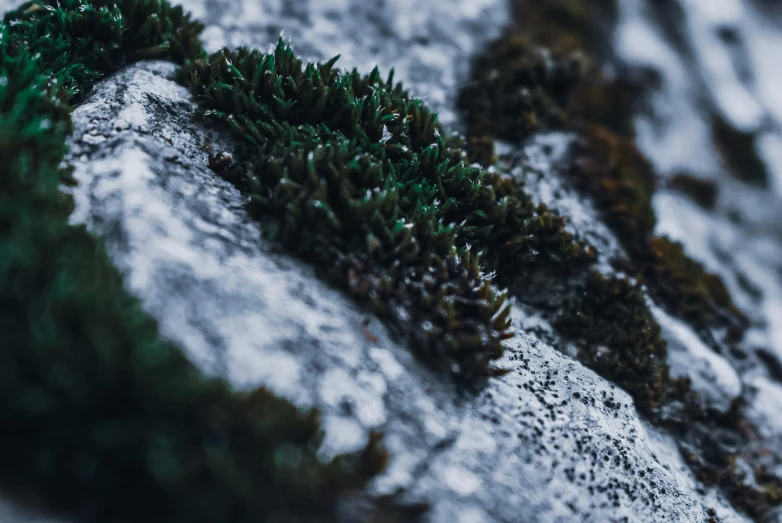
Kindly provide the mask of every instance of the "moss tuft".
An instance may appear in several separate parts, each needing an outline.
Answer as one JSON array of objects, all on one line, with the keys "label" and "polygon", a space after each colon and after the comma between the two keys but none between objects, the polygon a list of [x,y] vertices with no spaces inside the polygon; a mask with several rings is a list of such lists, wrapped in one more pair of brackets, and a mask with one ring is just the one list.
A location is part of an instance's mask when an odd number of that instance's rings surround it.
[{"label": "moss tuft", "polygon": [[220,173],[248,195],[250,213],[264,223],[267,234],[319,267],[324,277],[370,307],[411,341],[414,349],[425,361],[468,379],[495,374],[489,363],[502,354],[501,341],[510,336],[506,296],[492,284],[494,270],[514,265],[520,274],[545,267],[568,265],[589,254],[563,231],[564,221],[532,202],[511,179],[466,165],[459,150],[451,147],[435,115],[419,100],[413,99],[391,76],[384,80],[377,69],[366,76],[334,69],[336,58],[322,64],[303,64],[282,41],[269,55],[244,49],[217,52],[206,60],[196,60],[180,70],[179,79],[191,88],[207,116],[231,128],[239,140],[235,163]]},{"label": "moss tuft", "polygon": [[668,388],[667,344],[660,336],[660,328],[651,315],[646,304],[644,292],[640,285],[634,285],[625,279],[605,277],[596,272],[591,274],[585,286],[567,300],[563,313],[554,324],[565,336],[578,341],[581,349],[579,359],[602,376],[616,383],[633,396],[639,409],[650,415],[660,403]]},{"label": "moss tuft", "polygon": [[651,240],[650,251],[651,258],[647,265],[647,276],[653,287],[655,296],[674,314],[688,322],[700,331],[720,327],[727,328],[732,334],[731,338],[740,337],[746,326],[747,320],[743,313],[737,308],[723,282],[718,276],[708,273],[700,263],[687,256],[681,243],[672,241],[664,237],[657,237]]},{"label": "moss tuft", "polygon": [[576,161],[568,173],[571,180],[577,188],[592,196],[598,209],[602,212],[608,225],[612,228],[627,251],[635,259],[648,251],[647,243],[653,232],[656,221],[652,200],[656,184],[655,174],[651,165],[639,150],[632,139],[622,137],[601,126],[592,125],[584,127],[576,152]]},{"label": "moss tuft", "polygon": [[173,6],[164,0],[94,0],[87,2],[80,0],[34,0],[5,15],[4,45],[9,53],[14,54],[24,50],[31,56],[38,56],[41,65],[55,73],[60,93],[71,102],[77,102],[100,76],[108,71],[112,71],[138,60],[148,58],[165,58],[180,62],[200,56],[204,53],[198,38],[203,25],[190,19],[180,6]]},{"label": "moss tuft", "polygon": [[[502,38],[495,41],[473,61],[473,81],[463,87],[459,95],[458,106],[464,111],[469,132],[468,138],[486,136],[497,136],[519,143],[538,130],[562,127],[567,117],[567,106],[571,91],[584,75],[587,65],[585,57],[578,52],[555,55],[547,49],[536,46],[521,32],[512,29]],[[485,158],[477,158],[484,163],[488,163]]]},{"label": "moss tuft", "polygon": [[565,52],[577,50],[595,50],[604,44],[603,32],[610,31],[615,23],[618,13],[616,0],[513,0],[515,18],[518,25],[536,44],[547,47],[556,52]]},{"label": "moss tuft", "polygon": [[91,521],[334,521],[338,500],[383,468],[387,458],[376,437],[363,452],[322,462],[316,454],[322,436],[316,413],[303,411],[265,390],[233,392],[224,381],[203,376],[173,344],[160,340],[156,322],[143,311],[139,301],[125,292],[122,279],[101,245],[81,226],[68,225],[72,202],[58,190],[66,172],[60,168],[71,128],[69,102],[81,98],[101,76],[135,59],[152,55],[173,59],[195,58],[201,54],[196,38],[199,26],[165,2],[154,0],[85,3],[66,1],[28,4],[8,15],[0,28],[0,164],[0,338],[0,484],[9,491],[75,517]]}]

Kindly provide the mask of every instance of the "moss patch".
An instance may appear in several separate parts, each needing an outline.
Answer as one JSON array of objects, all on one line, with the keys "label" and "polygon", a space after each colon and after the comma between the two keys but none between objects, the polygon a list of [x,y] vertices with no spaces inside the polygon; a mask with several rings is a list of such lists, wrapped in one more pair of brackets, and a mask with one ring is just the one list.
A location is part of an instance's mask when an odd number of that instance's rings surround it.
[{"label": "moss patch", "polygon": [[589,252],[563,231],[564,221],[532,202],[511,179],[466,165],[460,150],[451,147],[434,113],[392,80],[381,77],[377,69],[366,75],[335,70],[336,58],[323,64],[303,64],[282,41],[269,55],[244,49],[217,52],[207,60],[195,60],[180,71],[179,79],[191,88],[205,115],[230,127],[239,140],[235,162],[219,171],[248,195],[250,213],[264,223],[267,234],[318,266],[324,277],[367,305],[410,340],[416,353],[429,363],[468,380],[498,372],[489,365],[502,354],[501,341],[510,336],[505,294],[494,285],[492,271],[513,266],[519,276],[538,269],[563,267],[589,258]]},{"label": "moss patch", "polygon": [[[631,117],[638,92],[635,83],[607,77],[590,56],[601,56],[606,50],[601,34],[616,14],[612,1],[595,3],[578,0],[516,2],[516,25],[473,61],[473,76],[459,102],[468,123],[468,141],[481,144],[479,162],[492,161],[490,139],[499,138],[519,143],[538,130],[562,128],[578,133],[573,165],[566,172],[573,185],[591,197],[627,252],[627,259],[615,260],[616,266],[646,287],[650,295],[672,314],[690,323],[715,350],[741,340],[748,321],[735,305],[721,280],[685,254],[682,244],[654,236],[656,221],[652,200],[656,186],[655,172],[634,143]],[[642,289],[621,278],[607,278],[592,273],[584,287],[571,294],[554,326],[565,336],[577,342],[581,360],[632,394],[639,408],[653,419],[663,422],[679,434],[686,456],[697,476],[705,482],[720,486],[737,506],[755,518],[780,501],[780,480],[762,469],[760,456],[743,455],[750,448],[747,422],[735,410],[732,416],[722,417],[706,410],[686,380],[669,379],[664,341],[659,338],[659,327],[645,304]],[[717,120],[714,135],[728,169],[754,183],[764,183],[763,166],[757,155],[754,136],[744,135]],[[736,442],[734,447],[722,446],[701,436],[717,431]],[[737,471],[740,458],[747,462],[755,477],[746,477]],[[714,192],[708,191],[701,204],[713,206]],[[721,331],[724,335],[719,341],[714,336]]]},{"label": "moss patch", "polygon": [[68,0],[29,3],[6,16],[0,28],[0,159],[0,329],[0,483],[11,492],[41,501],[45,506],[85,520],[160,521],[333,521],[339,498],[362,484],[385,466],[386,456],[375,437],[363,452],[324,463],[315,455],[322,435],[316,414],[300,410],[263,389],[245,393],[233,392],[224,381],[202,376],[175,346],[160,339],[155,321],[143,311],[139,302],[124,291],[122,279],[99,242],[82,227],[67,224],[73,203],[58,188],[66,178],[59,168],[71,128],[69,102],[80,99],[101,76],[135,59],[152,56],[177,59],[196,58],[202,54],[196,38],[200,28],[179,9],[157,0],[82,3]]},{"label": "moss patch", "polygon": [[581,342],[580,360],[606,378],[618,384],[635,398],[638,408],[649,415],[659,405],[668,387],[668,374],[666,342],[660,338],[660,327],[653,319],[647,307],[643,290],[640,285],[635,285],[624,279],[606,277],[593,272],[580,292],[567,300],[563,314],[557,320],[555,325],[565,336]]},{"label": "moss patch", "polygon": [[656,179],[652,166],[639,150],[632,139],[619,136],[606,128],[598,125],[591,125],[584,128],[576,151],[576,161],[568,173],[570,179],[576,187],[593,197],[596,206],[629,254],[636,259],[643,256],[648,250],[647,243],[653,232],[656,221],[652,200]]},{"label": "moss patch", "polygon": [[647,278],[651,283],[655,295],[672,313],[693,325],[698,331],[705,332],[710,329],[726,329],[730,339],[739,339],[747,325],[746,317],[734,304],[727,289],[719,277],[707,272],[701,264],[686,255],[682,244],[663,237],[654,237],[650,243],[650,258],[647,268]]}]

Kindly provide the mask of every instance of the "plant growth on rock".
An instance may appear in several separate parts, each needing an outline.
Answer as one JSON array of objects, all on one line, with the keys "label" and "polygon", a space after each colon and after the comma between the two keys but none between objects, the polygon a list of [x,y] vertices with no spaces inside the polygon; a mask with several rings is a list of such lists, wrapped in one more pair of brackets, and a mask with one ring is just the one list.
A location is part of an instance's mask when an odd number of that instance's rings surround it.
[{"label": "plant growth on rock", "polygon": [[124,291],[122,279],[100,243],[81,226],[68,225],[72,202],[59,185],[70,180],[61,165],[71,127],[69,102],[83,98],[95,80],[133,60],[152,56],[180,60],[200,57],[199,25],[163,0],[94,1],[48,0],[28,3],[5,16],[0,29],[0,267],[0,485],[24,498],[41,500],[45,506],[90,521],[334,521],[338,501],[384,467],[386,456],[375,437],[363,452],[322,462],[316,454],[321,435],[317,414],[303,411],[263,389],[235,393],[224,381],[203,376],[174,345],[160,339],[155,321],[143,311],[138,300]]},{"label": "plant growth on rock", "polygon": [[415,351],[427,362],[469,379],[497,373],[489,364],[502,354],[501,341],[510,336],[506,295],[493,284],[494,274],[512,266],[520,276],[536,270],[568,266],[590,258],[588,250],[564,231],[564,220],[533,203],[513,180],[466,164],[460,150],[450,147],[435,114],[389,78],[383,80],[377,68],[368,75],[334,69],[336,58],[322,64],[303,64],[281,40],[275,50],[267,54],[243,49],[219,52],[206,59],[193,61],[179,71],[179,79],[191,88],[206,116],[231,127],[239,141],[234,163],[220,169],[220,174],[235,184],[248,196],[250,213],[264,222],[266,233],[316,265],[327,280],[345,289],[358,301],[366,304],[409,339]]}]

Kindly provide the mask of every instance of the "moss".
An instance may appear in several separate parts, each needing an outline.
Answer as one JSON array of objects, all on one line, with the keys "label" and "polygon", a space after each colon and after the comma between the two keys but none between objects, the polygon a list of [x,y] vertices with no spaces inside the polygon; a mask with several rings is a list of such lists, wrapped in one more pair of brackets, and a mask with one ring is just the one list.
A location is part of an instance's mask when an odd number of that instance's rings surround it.
[{"label": "moss", "polygon": [[[672,313],[690,321],[702,332],[726,319],[733,325],[731,339],[740,338],[743,317],[733,304],[719,278],[706,272],[703,267],[653,236],[656,218],[652,202],[657,183],[653,168],[637,147],[633,138],[631,115],[638,96],[638,86],[625,78],[608,79],[587,52],[600,52],[599,34],[604,23],[616,16],[612,1],[590,4],[574,0],[552,0],[541,2],[520,2],[517,6],[517,25],[473,61],[473,81],[464,88],[459,100],[468,124],[468,141],[480,144],[484,163],[489,162],[487,141],[495,137],[519,143],[535,132],[559,127],[576,131],[579,136],[572,167],[566,171],[575,186],[592,197],[608,224],[617,235],[631,261],[621,264],[624,269],[647,281],[652,294]],[[664,247],[671,255],[669,260],[659,256]]]},{"label": "moss", "polygon": [[385,466],[386,456],[376,436],[363,452],[323,462],[316,456],[322,433],[315,412],[303,412],[264,389],[235,393],[223,380],[207,378],[189,363],[179,348],[160,339],[155,321],[142,310],[139,301],[125,292],[122,279],[101,245],[81,226],[68,225],[72,202],[58,188],[67,173],[59,168],[71,128],[69,102],[82,97],[99,77],[135,59],[152,55],[174,59],[194,58],[202,54],[195,38],[199,27],[180,11],[159,0],[82,3],[64,0],[27,4],[7,16],[0,28],[0,161],[0,340],[0,483],[6,490],[72,516],[90,521],[333,521],[339,500]]},{"label": "moss", "polygon": [[677,380],[676,389],[671,400],[684,406],[684,412],[664,418],[663,423],[677,435],[682,456],[699,480],[705,484],[719,487],[734,506],[748,515],[755,521],[764,521],[770,510],[782,503],[782,480],[768,470],[766,464],[772,452],[756,445],[760,438],[756,428],[743,417],[741,400],[737,400],[726,412],[710,412],[703,408],[699,397],[690,389],[688,380]]},{"label": "moss", "polygon": [[733,177],[744,182],[767,187],[769,182],[769,176],[763,161],[759,156],[756,141],[755,133],[743,131],[735,127],[721,116],[715,114],[712,119],[712,139],[727,172]]},{"label": "moss", "polygon": [[[553,324],[564,336],[578,343],[580,360],[629,392],[642,412],[677,432],[690,465],[703,482],[721,487],[735,505],[756,518],[781,501],[780,479],[761,468],[762,457],[749,454],[748,424],[737,412],[724,417],[705,408],[686,380],[669,378],[666,362],[666,346],[657,323],[647,307],[641,286],[672,314],[689,322],[716,350],[726,342],[730,348],[741,338],[748,323],[718,276],[708,273],[700,263],[688,257],[679,243],[654,236],[656,218],[652,202],[657,183],[654,170],[633,141],[632,113],[639,96],[639,85],[631,79],[606,77],[592,57],[606,53],[600,34],[615,15],[612,2],[588,3],[575,0],[516,2],[516,25],[474,59],[472,80],[464,89],[459,101],[468,125],[468,142],[481,144],[479,151],[491,151],[490,139],[499,138],[519,143],[538,131],[560,128],[578,133],[572,166],[565,171],[573,184],[591,198],[626,250],[627,259],[615,260],[617,267],[639,281],[637,286],[622,278],[607,278],[595,273],[588,276],[586,284],[566,299],[563,310]],[[744,135],[718,121],[715,125],[715,139],[732,174],[761,183],[762,164],[755,151],[754,136]],[[701,205],[713,206],[717,188],[678,177],[670,186],[690,191]],[[755,477],[744,477],[737,466],[739,458],[750,465]],[[725,446],[703,435],[719,434],[736,444]],[[582,264],[563,276],[571,281],[586,268]],[[493,159],[485,154],[477,159],[487,163]],[[722,330],[725,335],[718,343],[714,335]]]},{"label": "moss", "polygon": [[564,52],[584,49],[595,51],[604,45],[603,31],[611,31],[618,14],[616,0],[513,0],[515,19],[518,25],[536,44],[547,47],[556,52]]},{"label": "moss", "polygon": [[375,311],[411,341],[416,353],[431,364],[468,379],[495,374],[489,363],[502,354],[501,341],[510,335],[505,295],[494,286],[492,270],[514,265],[519,276],[540,268],[566,266],[590,255],[564,231],[564,221],[532,202],[511,179],[466,165],[460,150],[452,148],[434,114],[390,78],[382,79],[377,68],[368,75],[335,70],[336,59],[320,64],[304,65],[282,41],[269,55],[244,49],[217,52],[207,60],[196,60],[181,70],[179,79],[191,88],[207,116],[231,128],[239,140],[234,164],[220,172],[248,195],[250,213],[265,224],[266,233],[318,267],[323,276]]},{"label": "moss", "polygon": [[566,301],[564,312],[555,322],[555,326],[563,335],[580,342],[579,360],[595,370],[602,376],[616,383],[633,396],[639,409],[647,414],[651,415],[664,396],[668,387],[667,344],[660,336],[660,328],[649,312],[642,287],[620,278],[608,278],[593,272],[584,287]]},{"label": "moss", "polygon": [[576,161],[568,173],[571,180],[577,188],[593,197],[596,205],[631,257],[638,258],[648,251],[647,243],[653,232],[656,221],[652,200],[656,184],[655,172],[649,162],[637,148],[633,139],[621,137],[601,126],[592,125],[584,127],[575,155]]},{"label": "moss", "polygon": [[25,50],[32,56],[39,55],[41,64],[55,73],[59,86],[59,92],[71,102],[78,101],[103,73],[144,58],[166,58],[178,61],[197,57],[203,53],[198,37],[203,25],[190,19],[181,8],[160,0],[96,0],[86,3],[81,0],[36,0],[25,4],[4,16],[6,51],[12,54]]},{"label": "moss", "polygon": [[747,477],[746,473],[740,472],[735,456],[717,455],[715,464],[708,462],[694,452],[683,450],[682,455],[685,461],[695,473],[696,477],[704,483],[721,487],[733,505],[744,512],[756,521],[761,521],[770,510],[782,502],[782,481],[777,477],[761,469],[752,472],[751,477]]},{"label": "moss", "polygon": [[670,178],[667,184],[668,188],[682,193],[686,195],[701,207],[707,210],[713,210],[716,206],[719,194],[719,187],[715,181],[701,178],[685,173],[679,173]]},{"label": "moss", "polygon": [[737,308],[723,282],[718,276],[708,273],[700,263],[687,256],[681,243],[672,241],[664,237],[657,237],[651,240],[650,254],[651,258],[646,265],[646,272],[655,296],[674,314],[688,322],[700,331],[718,328],[725,328],[732,334],[731,338],[739,338],[746,327],[747,321],[743,313]]},{"label": "moss", "polygon": [[[465,113],[469,140],[477,137],[496,136],[519,143],[538,130],[562,127],[567,117],[568,99],[573,88],[585,74],[586,62],[580,53],[566,53],[556,56],[547,49],[536,46],[522,33],[516,30],[509,30],[505,36],[495,41],[479,56],[473,60],[473,80],[462,89],[457,104]],[[486,158],[477,158],[487,164]]]}]

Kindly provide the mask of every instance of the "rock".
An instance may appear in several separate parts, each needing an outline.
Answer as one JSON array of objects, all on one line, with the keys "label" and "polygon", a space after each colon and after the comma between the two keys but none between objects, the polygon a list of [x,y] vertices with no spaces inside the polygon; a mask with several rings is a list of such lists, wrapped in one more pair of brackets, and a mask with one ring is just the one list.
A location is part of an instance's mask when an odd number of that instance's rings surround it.
[{"label": "rock", "polygon": [[[681,458],[674,438],[640,418],[627,394],[564,354],[567,348],[549,329],[544,340],[527,330],[508,342],[503,365],[511,371],[475,394],[461,391],[445,377],[428,372],[376,319],[316,277],[312,268],[261,239],[261,229],[244,214],[242,195],[208,169],[209,155],[231,154],[232,141],[222,133],[191,119],[194,107],[187,92],[172,81],[173,65],[148,61],[101,82],[75,113],[70,159],[79,185],[72,190],[77,206],[73,219],[101,237],[130,289],[159,321],[162,334],[180,344],[204,373],[222,376],[242,390],[262,385],[302,407],[317,407],[323,415],[326,438],[321,451],[324,457],[361,448],[372,430],[382,431],[391,456],[388,470],[371,484],[372,493],[401,492],[405,500],[430,502],[430,521],[588,521],[704,521],[713,508],[722,522],[745,521],[718,493],[699,484]],[[685,242],[688,252],[721,276],[753,323],[745,346],[766,346],[773,357],[782,358],[782,237],[779,200],[782,160],[772,158],[778,127],[756,123],[753,114],[777,123],[781,117],[772,92],[753,92],[740,74],[719,76],[730,69],[709,70],[708,82],[688,73],[740,53],[751,73],[768,84],[775,66],[758,59],[780,33],[750,5],[746,19],[730,12],[710,19],[704,2],[693,2],[685,20],[698,30],[680,32],[677,39],[644,2],[621,0],[616,51],[629,63],[653,69],[662,77],[662,88],[651,96],[651,113],[638,118],[640,145],[664,176],[682,168],[725,185],[715,213],[708,213],[671,192],[661,192],[655,200],[661,231]],[[302,56],[321,60],[341,53],[340,67],[396,69],[398,78],[440,111],[441,120],[455,131],[461,125],[452,103],[468,69],[468,57],[500,32],[508,11],[501,0],[467,0],[368,2],[361,0],[194,0],[186,6],[208,26],[203,36],[209,51],[243,44],[266,49],[284,29]],[[780,408],[779,386],[755,358],[715,353],[682,324],[660,313],[675,375],[688,375],[709,405],[724,411],[736,398],[749,398],[746,415],[778,447],[780,430],[770,420]],[[540,177],[527,183],[538,199],[572,218],[571,226],[599,246],[603,258],[620,247],[592,207],[557,178],[553,158],[563,153],[568,137],[560,135],[509,148],[539,171]],[[710,139],[709,115],[698,111],[705,89],[726,116],[744,125],[761,125],[773,182],[769,191],[748,188],[726,177]],[[747,48],[716,44],[708,32],[726,25],[736,28]],[[34,523],[45,520],[2,502],[0,522]],[[539,326],[533,310],[514,305],[514,327]],[[730,91],[760,97],[764,103],[730,109]],[[0,2],[3,11],[21,2]],[[701,50],[690,54],[681,42]]]},{"label": "rock", "polygon": [[[97,85],[89,99],[75,111],[71,158],[79,185],[72,191],[77,205],[73,218],[104,239],[111,257],[127,278],[127,284],[159,321],[162,334],[180,344],[205,373],[224,376],[240,389],[263,385],[303,407],[315,406],[322,412],[326,434],[323,456],[354,450],[366,443],[370,429],[383,431],[392,458],[387,472],[375,480],[371,488],[378,493],[403,492],[406,499],[431,502],[431,521],[517,521],[521,513],[527,521],[554,521],[571,518],[595,522],[623,516],[632,521],[701,521],[715,501],[697,493],[672,441],[641,422],[627,394],[532,336],[521,333],[509,343],[503,365],[512,371],[474,395],[459,391],[446,377],[430,373],[372,317],[316,278],[306,263],[292,259],[261,239],[261,231],[242,211],[242,196],[206,168],[208,154],[232,149],[226,137],[190,121],[192,106],[187,92],[169,79],[172,67],[156,63],[134,66]],[[726,508],[724,521],[742,520]]]}]

